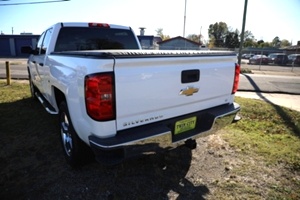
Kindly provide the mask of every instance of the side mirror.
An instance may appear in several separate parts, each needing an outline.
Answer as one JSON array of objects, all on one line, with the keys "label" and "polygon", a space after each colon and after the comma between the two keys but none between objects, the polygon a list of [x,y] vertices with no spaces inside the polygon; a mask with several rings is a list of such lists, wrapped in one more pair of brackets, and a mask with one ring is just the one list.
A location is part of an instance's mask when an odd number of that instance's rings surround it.
[{"label": "side mirror", "polygon": [[31,46],[22,46],[21,49],[21,53],[29,54],[33,54],[34,52],[34,51]]}]

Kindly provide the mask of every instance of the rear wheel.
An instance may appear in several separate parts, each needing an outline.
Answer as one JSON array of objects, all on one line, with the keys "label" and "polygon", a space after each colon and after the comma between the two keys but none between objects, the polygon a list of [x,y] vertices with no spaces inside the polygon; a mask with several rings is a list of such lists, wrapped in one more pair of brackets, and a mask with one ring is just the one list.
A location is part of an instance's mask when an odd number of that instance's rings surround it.
[{"label": "rear wheel", "polygon": [[92,159],[92,152],[88,146],[80,139],[75,131],[71,121],[68,109],[66,102],[63,101],[60,105],[59,108],[59,118],[60,130],[61,142],[63,149],[63,153],[68,163],[69,164],[73,167],[77,167],[82,165],[85,164]]}]

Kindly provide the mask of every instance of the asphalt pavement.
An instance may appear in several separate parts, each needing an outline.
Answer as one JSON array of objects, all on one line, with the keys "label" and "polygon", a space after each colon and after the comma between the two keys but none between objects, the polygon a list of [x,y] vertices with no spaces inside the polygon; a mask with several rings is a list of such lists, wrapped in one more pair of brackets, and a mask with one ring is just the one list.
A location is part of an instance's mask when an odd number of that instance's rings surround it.
[{"label": "asphalt pavement", "polygon": [[246,98],[257,99],[263,100],[269,103],[286,107],[300,112],[300,66],[295,67],[289,66],[270,66],[248,65],[247,62],[242,63],[242,68],[251,70],[252,74],[245,73],[240,75],[240,81],[238,91],[235,95]]},{"label": "asphalt pavement", "polygon": [[[296,67],[286,66],[287,67],[272,66],[268,66],[248,65],[244,62],[242,62],[242,68],[246,68],[251,70],[252,74],[246,73],[240,75],[240,80],[238,92],[237,91],[236,96],[247,98],[260,99],[272,104],[280,105],[292,109],[296,110],[300,112],[300,66]],[[5,60],[10,62],[11,75],[12,79],[22,80],[23,79],[28,79],[28,76],[26,66],[27,59],[0,58],[0,79],[6,79],[6,73]]]}]

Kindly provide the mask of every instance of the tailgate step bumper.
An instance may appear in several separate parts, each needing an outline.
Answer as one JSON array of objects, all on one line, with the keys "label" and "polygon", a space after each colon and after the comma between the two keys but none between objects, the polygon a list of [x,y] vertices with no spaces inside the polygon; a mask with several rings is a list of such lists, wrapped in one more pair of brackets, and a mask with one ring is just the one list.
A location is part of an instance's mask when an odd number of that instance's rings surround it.
[{"label": "tailgate step bumper", "polygon": [[[124,130],[117,132],[116,137],[106,138],[99,138],[95,136],[89,136],[90,146],[94,151],[101,150],[111,150],[128,146],[145,144],[152,143],[156,143],[163,148],[173,146],[177,146],[183,144],[186,140],[190,139],[194,139],[212,134],[219,129],[223,127],[232,123],[240,109],[240,106],[236,103],[223,105],[209,109],[174,118],[129,129]],[[191,130],[175,135],[174,132],[176,122],[187,119],[192,117],[197,117],[196,127]]]}]

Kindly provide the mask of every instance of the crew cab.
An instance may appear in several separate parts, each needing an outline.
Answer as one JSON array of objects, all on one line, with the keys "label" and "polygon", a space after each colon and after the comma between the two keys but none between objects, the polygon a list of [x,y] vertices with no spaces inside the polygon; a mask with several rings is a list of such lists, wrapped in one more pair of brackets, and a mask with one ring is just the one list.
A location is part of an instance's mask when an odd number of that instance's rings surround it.
[{"label": "crew cab", "polygon": [[58,115],[63,152],[68,163],[72,166],[82,165],[90,155],[95,156],[96,160],[107,163],[113,163],[121,161],[126,157],[126,150],[136,146],[142,146],[150,143],[162,148],[173,147],[184,144],[192,148],[196,148],[196,138],[210,134],[234,121],[240,108],[238,104],[234,102],[234,95],[238,87],[240,68],[236,61],[236,56],[234,52],[224,51],[182,51],[142,50],[137,38],[130,27],[100,23],[57,23],[50,27],[42,33],[35,47],[22,47],[22,52],[30,54],[27,65],[32,96],[38,99],[49,113]]}]

